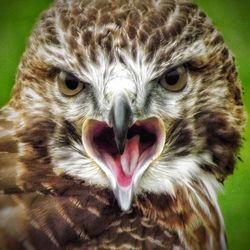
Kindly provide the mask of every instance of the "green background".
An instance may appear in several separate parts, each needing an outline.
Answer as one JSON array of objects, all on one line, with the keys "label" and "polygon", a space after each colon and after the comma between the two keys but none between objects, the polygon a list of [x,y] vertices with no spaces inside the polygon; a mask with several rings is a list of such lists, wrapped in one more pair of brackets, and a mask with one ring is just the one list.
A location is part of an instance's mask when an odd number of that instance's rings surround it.
[{"label": "green background", "polygon": [[[41,0],[37,1],[31,0],[0,0],[0,98],[0,106],[3,106],[8,101],[12,87],[15,81],[15,72],[29,35],[33,25],[41,11],[45,9],[52,1],[50,0]],[[236,56],[240,77],[244,87],[245,92],[244,99],[246,110],[249,114],[250,108],[250,11],[250,0],[197,0],[196,2],[201,6],[212,19],[217,27],[223,34],[226,42]],[[241,250],[250,250],[250,171],[249,167],[250,163],[250,129],[248,124],[245,134],[245,140],[241,152],[241,157],[244,161],[238,163],[236,173],[226,181],[224,193],[219,196],[221,207],[224,215],[230,249]]]}]

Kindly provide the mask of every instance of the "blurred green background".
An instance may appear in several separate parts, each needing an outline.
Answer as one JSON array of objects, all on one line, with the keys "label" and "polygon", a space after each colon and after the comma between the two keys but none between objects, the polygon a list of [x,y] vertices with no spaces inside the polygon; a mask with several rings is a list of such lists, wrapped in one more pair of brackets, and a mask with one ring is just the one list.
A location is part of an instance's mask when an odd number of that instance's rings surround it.
[{"label": "blurred green background", "polygon": [[[37,1],[31,0],[0,0],[0,102],[1,107],[9,100],[11,89],[15,81],[15,73],[21,55],[24,50],[27,39],[31,31],[32,27],[40,12],[46,8],[52,1],[50,0],[41,0]],[[240,77],[244,87],[244,101],[248,114],[250,111],[250,0],[195,0],[212,19],[217,27],[223,34],[226,42],[236,56]],[[250,146],[250,128],[248,124],[246,129],[244,145],[241,151],[241,157],[244,161],[238,163],[236,173],[226,181],[224,193],[219,196],[221,207],[224,215],[230,249],[237,250],[250,250]]]}]

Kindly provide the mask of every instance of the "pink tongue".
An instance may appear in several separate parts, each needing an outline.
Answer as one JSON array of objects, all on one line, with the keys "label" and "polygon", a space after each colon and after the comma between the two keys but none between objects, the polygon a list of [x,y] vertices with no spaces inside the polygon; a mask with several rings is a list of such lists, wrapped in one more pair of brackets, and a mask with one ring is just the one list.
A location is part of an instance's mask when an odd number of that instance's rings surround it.
[{"label": "pink tongue", "polygon": [[127,186],[131,184],[134,171],[138,164],[139,158],[139,139],[140,139],[138,135],[126,141],[126,143],[124,152],[122,156],[118,155],[113,158],[113,157],[105,152],[103,154],[105,160],[107,164],[112,170],[116,177],[118,184],[122,186]]},{"label": "pink tongue", "polygon": [[138,135],[136,136],[127,141],[123,155],[121,157],[121,166],[123,171],[126,176],[131,176],[133,173],[138,163],[139,157],[139,141],[140,139]]}]

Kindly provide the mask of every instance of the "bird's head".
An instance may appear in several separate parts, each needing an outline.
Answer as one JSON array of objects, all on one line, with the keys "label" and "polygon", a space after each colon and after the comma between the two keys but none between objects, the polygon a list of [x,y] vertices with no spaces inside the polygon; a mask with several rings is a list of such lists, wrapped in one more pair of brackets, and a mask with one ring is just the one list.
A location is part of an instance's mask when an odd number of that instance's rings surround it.
[{"label": "bird's head", "polygon": [[[111,187],[123,211],[129,209],[134,195],[141,192],[166,193],[175,196],[178,185],[190,185],[206,177],[212,184],[220,181],[233,172],[236,154],[240,144],[240,133],[242,126],[242,113],[241,92],[233,58],[224,44],[222,37],[215,29],[204,13],[194,4],[188,1],[154,0],[147,1],[147,5],[142,1],[85,1],[81,0],[67,1],[58,0],[49,10],[44,13],[34,30],[20,65],[11,105],[20,112],[20,130],[29,127],[28,134],[33,137],[47,134],[46,144],[43,148],[50,156],[53,174],[60,176],[69,176],[96,186]],[[41,121],[47,120],[54,124],[48,136],[46,124],[41,128]],[[37,126],[36,133],[31,132]]]}]

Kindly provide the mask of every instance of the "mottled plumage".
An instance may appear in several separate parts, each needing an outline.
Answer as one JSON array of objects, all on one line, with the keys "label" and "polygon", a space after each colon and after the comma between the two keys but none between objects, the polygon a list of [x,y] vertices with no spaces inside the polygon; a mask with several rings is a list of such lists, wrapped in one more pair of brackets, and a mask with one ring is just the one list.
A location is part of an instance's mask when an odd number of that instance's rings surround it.
[{"label": "mottled plumage", "polygon": [[[32,34],[20,64],[11,100],[0,112],[0,249],[215,249],[226,249],[224,225],[216,195],[225,178],[233,172],[241,141],[240,136],[244,123],[244,116],[241,98],[241,91],[234,60],[220,35],[206,16],[196,5],[186,0],[57,0],[41,17]],[[123,113],[126,122],[124,144],[120,144],[119,123]],[[184,85],[175,90],[174,84],[165,85],[168,73],[171,81],[183,79]],[[68,77],[70,83],[77,83],[79,88],[67,88],[63,77]],[[183,75],[176,77],[176,67]]]}]

